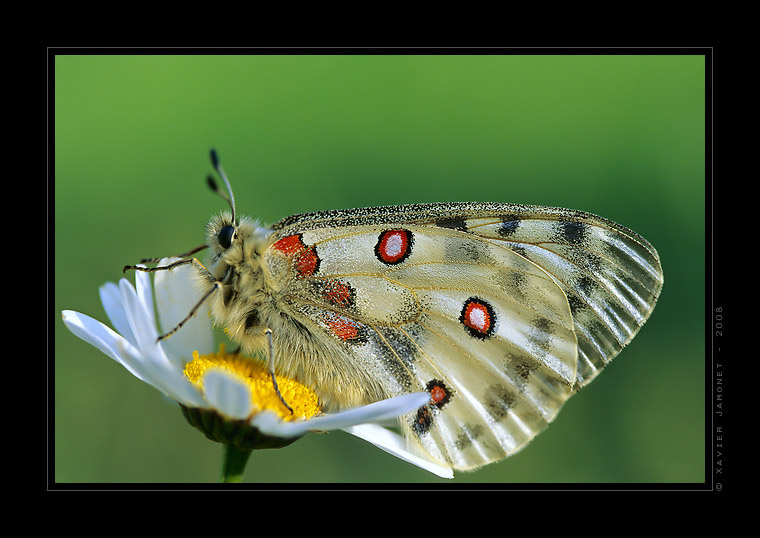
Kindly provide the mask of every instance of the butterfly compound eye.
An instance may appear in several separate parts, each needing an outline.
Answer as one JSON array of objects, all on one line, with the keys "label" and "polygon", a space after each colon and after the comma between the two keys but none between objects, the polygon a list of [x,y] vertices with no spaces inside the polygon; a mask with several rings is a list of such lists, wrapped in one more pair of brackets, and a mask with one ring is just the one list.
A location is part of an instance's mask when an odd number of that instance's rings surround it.
[{"label": "butterfly compound eye", "polygon": [[235,230],[233,226],[229,225],[225,225],[219,232],[217,236],[219,242],[221,246],[225,249],[230,247],[235,234]]}]

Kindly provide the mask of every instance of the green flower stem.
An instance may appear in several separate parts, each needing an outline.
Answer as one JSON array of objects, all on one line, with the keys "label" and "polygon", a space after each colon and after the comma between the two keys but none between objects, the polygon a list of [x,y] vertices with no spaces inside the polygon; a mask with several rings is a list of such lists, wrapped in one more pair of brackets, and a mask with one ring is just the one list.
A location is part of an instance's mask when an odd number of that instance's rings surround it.
[{"label": "green flower stem", "polygon": [[246,464],[251,454],[252,450],[241,450],[231,444],[224,444],[224,457],[221,480],[222,483],[237,483],[241,482]]}]

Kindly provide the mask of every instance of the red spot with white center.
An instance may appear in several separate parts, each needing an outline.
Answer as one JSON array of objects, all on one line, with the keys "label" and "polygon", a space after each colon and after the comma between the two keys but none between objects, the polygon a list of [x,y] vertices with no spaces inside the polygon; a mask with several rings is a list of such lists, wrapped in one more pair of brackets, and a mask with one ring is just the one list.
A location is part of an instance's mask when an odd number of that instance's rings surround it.
[{"label": "red spot with white center", "polygon": [[406,230],[390,230],[382,232],[379,236],[378,241],[375,247],[375,254],[380,261],[386,264],[392,265],[400,263],[406,259],[411,252],[413,243],[413,236],[411,232]]},{"label": "red spot with white center", "polygon": [[483,338],[489,337],[493,332],[496,318],[493,308],[487,301],[473,297],[465,301],[460,317],[460,321],[472,336]]},{"label": "red spot with white center", "polygon": [[467,308],[464,321],[468,326],[481,332],[487,332],[490,322],[488,313],[484,306],[477,304],[470,304]]},{"label": "red spot with white center", "polygon": [[452,392],[443,381],[436,379],[432,379],[426,386],[426,391],[430,393],[431,397],[431,404],[440,410],[451,398]]}]

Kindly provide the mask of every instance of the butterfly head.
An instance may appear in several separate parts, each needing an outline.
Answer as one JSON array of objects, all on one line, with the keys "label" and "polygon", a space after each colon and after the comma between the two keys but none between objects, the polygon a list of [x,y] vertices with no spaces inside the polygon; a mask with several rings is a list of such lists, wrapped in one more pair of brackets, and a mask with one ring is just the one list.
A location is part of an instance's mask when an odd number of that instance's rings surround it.
[{"label": "butterfly head", "polygon": [[222,254],[231,248],[238,234],[237,230],[240,224],[239,220],[235,215],[235,202],[230,183],[220,164],[218,156],[215,150],[211,148],[210,155],[213,166],[226,185],[227,192],[222,191],[211,174],[207,176],[207,181],[209,188],[227,201],[232,212],[223,212],[219,215],[215,217],[209,222],[207,232],[207,244],[212,254],[214,260],[218,260]]},{"label": "butterfly head", "polygon": [[217,260],[224,256],[226,252],[231,251],[238,240],[240,223],[235,221],[233,215],[228,211],[224,211],[211,218],[207,226],[207,244],[213,260]]},{"label": "butterfly head", "polygon": [[209,175],[207,181],[210,188],[227,201],[230,210],[221,212],[211,218],[207,226],[206,243],[215,267],[214,272],[218,279],[223,275],[230,276],[229,267],[238,272],[246,262],[253,263],[251,269],[255,270],[258,266],[257,260],[261,246],[271,234],[271,230],[260,226],[258,222],[244,216],[236,215],[235,199],[228,179],[220,164],[217,153],[212,148],[211,153],[212,163],[216,171],[225,183],[226,191],[220,189],[213,177]]}]

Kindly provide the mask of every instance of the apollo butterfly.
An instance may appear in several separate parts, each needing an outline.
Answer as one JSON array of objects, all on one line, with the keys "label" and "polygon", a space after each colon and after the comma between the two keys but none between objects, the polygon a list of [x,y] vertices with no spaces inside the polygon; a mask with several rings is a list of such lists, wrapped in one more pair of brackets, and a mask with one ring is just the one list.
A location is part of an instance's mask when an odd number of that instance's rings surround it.
[{"label": "apollo butterfly", "polygon": [[[188,253],[182,262],[195,265],[200,286],[214,316],[246,353],[270,350],[271,367],[316,389],[325,410],[343,409],[410,392],[428,391],[430,403],[400,420],[400,426],[412,445],[432,460],[454,469],[472,469],[516,453],[555,418],[562,405],[573,393],[590,382],[634,336],[652,312],[664,281],[656,249],[635,232],[602,217],[569,209],[501,203],[431,203],[317,212],[290,216],[266,228],[235,212],[234,195],[213,150],[212,162],[228,188],[226,195],[210,180],[211,187],[227,199],[231,209],[213,217],[208,224],[206,245]],[[208,268],[189,255],[205,247],[211,252]]]}]

